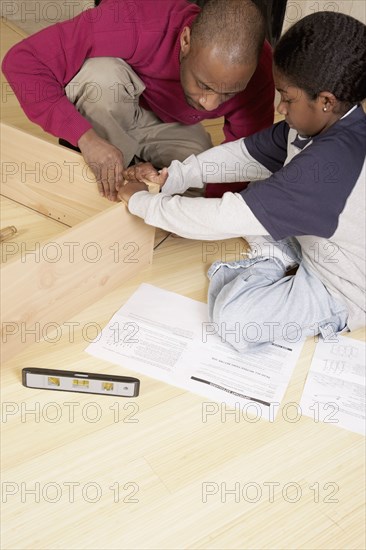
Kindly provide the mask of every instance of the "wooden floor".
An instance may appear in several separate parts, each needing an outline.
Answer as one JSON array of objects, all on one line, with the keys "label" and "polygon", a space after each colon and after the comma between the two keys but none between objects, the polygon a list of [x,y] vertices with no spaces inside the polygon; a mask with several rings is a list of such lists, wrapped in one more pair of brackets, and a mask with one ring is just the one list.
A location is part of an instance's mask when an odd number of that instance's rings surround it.
[{"label": "wooden floor", "polygon": [[[311,338],[305,344],[276,421],[251,423],[247,418],[216,414],[203,422],[203,398],[141,375],[141,395],[130,401],[118,401],[109,397],[31,390],[21,386],[21,369],[29,366],[121,375],[135,375],[130,371],[98,360],[86,354],[85,326],[93,322],[103,327],[113,314],[144,281],[198,300],[206,301],[207,285],[206,271],[214,257],[204,261],[202,242],[162,235],[155,250],[153,264],[133,279],[82,311],[72,319],[74,333],[62,326],[59,341],[37,343],[2,366],[2,549],[13,549],[218,549],[340,549],[365,549],[364,500],[364,439],[359,435],[304,417],[294,424],[282,414],[289,403],[299,403],[315,345]],[[33,243],[56,236],[65,226],[3,197],[1,226],[14,224],[21,230],[13,242]],[[31,132],[35,131],[12,99],[3,108],[3,119]],[[15,40],[14,30],[7,27],[4,40]],[[364,339],[364,331],[359,331],[351,336]],[[225,241],[230,247],[241,240]],[[213,493],[206,497],[208,487]]]}]

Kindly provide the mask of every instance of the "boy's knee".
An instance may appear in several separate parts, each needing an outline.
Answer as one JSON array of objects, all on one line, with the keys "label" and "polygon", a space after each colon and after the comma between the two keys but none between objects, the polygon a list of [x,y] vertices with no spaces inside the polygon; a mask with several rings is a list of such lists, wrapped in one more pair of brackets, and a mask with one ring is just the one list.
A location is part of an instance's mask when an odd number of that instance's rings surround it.
[{"label": "boy's knee", "polygon": [[230,304],[229,304],[220,311],[215,307],[213,308],[212,321],[222,342],[225,342],[229,343],[238,350],[250,344],[255,344],[263,341],[263,331],[260,323],[253,314],[253,312],[247,311],[241,311],[239,316],[237,309]]},{"label": "boy's knee", "polygon": [[255,345],[270,342],[274,340],[281,339],[282,329],[282,323],[273,319],[273,315],[270,308],[264,306],[263,301],[251,300],[248,295],[248,300],[244,300],[239,304],[234,301],[221,304],[219,308],[217,303],[212,306],[212,321],[222,342],[228,342],[239,351]]}]

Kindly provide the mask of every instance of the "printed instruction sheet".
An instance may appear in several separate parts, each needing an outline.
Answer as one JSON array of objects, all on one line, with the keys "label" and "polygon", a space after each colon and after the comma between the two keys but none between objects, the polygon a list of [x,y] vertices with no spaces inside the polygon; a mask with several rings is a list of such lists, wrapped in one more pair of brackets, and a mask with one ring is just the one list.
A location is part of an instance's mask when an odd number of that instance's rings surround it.
[{"label": "printed instruction sheet", "polygon": [[239,353],[219,336],[215,324],[207,321],[207,304],[143,283],[126,303],[119,309],[102,332],[86,350],[90,354],[145,375],[199,394],[214,401],[245,409],[247,414],[273,421],[277,412],[302,348],[303,341],[293,343],[281,342],[265,345],[254,351],[250,348],[243,353]]},{"label": "printed instruction sheet", "polygon": [[365,415],[365,398],[366,394],[365,381],[366,372],[365,357],[366,350],[365,343],[351,338],[338,335],[337,341],[329,342],[321,340],[317,343],[300,404],[302,413],[323,422],[333,424],[351,431],[365,435],[366,420]]}]

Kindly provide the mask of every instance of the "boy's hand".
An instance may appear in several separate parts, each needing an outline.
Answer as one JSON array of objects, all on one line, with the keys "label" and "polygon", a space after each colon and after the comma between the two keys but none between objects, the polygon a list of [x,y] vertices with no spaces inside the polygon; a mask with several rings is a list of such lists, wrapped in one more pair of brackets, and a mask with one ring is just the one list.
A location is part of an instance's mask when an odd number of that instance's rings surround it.
[{"label": "boy's hand", "polygon": [[[121,186],[118,191],[118,198],[127,204],[132,195],[140,191],[148,191],[155,194],[158,193],[161,187],[165,182],[168,176],[168,168],[163,168],[159,175],[153,175],[152,172],[149,172],[150,176],[149,179],[145,179],[143,181],[133,180],[125,180]],[[131,178],[131,171],[129,176]],[[129,169],[124,172],[128,172]],[[141,176],[141,172],[139,176]]]},{"label": "boy's hand", "polygon": [[117,197],[124,202],[126,204],[128,204],[128,202],[132,195],[140,191],[148,191],[148,189],[147,185],[141,182],[135,181],[131,182],[127,182],[126,184],[119,188]]}]

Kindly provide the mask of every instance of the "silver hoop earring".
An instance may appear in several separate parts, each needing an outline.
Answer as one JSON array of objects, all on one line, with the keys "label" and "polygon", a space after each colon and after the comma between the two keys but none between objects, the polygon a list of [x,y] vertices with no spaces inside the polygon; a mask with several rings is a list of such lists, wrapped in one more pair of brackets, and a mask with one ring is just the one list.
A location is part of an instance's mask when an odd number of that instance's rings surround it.
[{"label": "silver hoop earring", "polygon": [[323,112],[326,112],[327,110],[327,108],[325,107],[323,107]]}]

